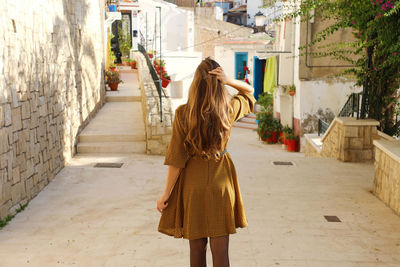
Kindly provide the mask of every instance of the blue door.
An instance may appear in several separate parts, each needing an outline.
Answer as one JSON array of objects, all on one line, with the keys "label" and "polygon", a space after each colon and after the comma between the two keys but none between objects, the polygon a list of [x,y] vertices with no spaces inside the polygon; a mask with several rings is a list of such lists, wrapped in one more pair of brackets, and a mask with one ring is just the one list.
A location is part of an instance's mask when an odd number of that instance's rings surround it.
[{"label": "blue door", "polygon": [[248,52],[235,52],[235,78],[240,80],[244,80],[246,78],[246,74],[244,70],[244,67],[248,66]]},{"label": "blue door", "polygon": [[254,96],[258,101],[258,96],[262,93],[263,89],[263,73],[262,62],[258,57],[254,57],[253,63],[254,61],[253,70],[253,82],[254,92]]}]

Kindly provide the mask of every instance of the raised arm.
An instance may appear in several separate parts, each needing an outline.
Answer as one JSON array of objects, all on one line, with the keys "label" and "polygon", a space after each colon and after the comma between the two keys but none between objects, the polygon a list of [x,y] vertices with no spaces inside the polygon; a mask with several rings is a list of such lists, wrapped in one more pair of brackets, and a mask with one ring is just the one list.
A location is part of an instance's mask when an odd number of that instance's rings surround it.
[{"label": "raised arm", "polygon": [[254,88],[245,82],[231,78],[226,76],[222,68],[220,67],[217,68],[211,71],[209,71],[209,74],[216,75],[218,80],[220,80],[224,85],[228,85],[234,88],[240,92],[238,93],[248,93],[252,94],[254,90]]}]

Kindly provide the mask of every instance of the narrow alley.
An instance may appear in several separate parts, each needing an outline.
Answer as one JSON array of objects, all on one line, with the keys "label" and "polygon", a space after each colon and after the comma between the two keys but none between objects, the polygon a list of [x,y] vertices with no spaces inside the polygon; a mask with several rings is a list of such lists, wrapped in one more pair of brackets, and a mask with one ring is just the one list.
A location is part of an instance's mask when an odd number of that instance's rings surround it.
[{"label": "narrow alley", "polygon": [[[236,165],[249,223],[247,228],[239,229],[237,234],[231,236],[230,254],[232,267],[297,266],[341,266],[400,266],[400,222],[397,215],[370,192],[373,179],[373,166],[369,164],[344,163],[331,159],[305,158],[302,153],[287,153],[278,145],[266,145],[261,143],[254,131],[234,127],[228,149]],[[134,266],[138,267],[169,266],[183,267],[189,265],[188,242],[168,237],[157,232],[159,215],[155,208],[156,199],[163,190],[167,168],[162,165],[164,157],[135,154],[82,154],[75,157],[39,195],[31,201],[26,210],[15,217],[11,223],[0,231],[0,266]],[[109,169],[93,167],[96,162],[123,162],[122,167]],[[292,161],[294,166],[274,166],[273,161]],[[326,222],[325,215],[338,217],[342,222]],[[211,255],[208,250],[207,260],[211,265]]]}]

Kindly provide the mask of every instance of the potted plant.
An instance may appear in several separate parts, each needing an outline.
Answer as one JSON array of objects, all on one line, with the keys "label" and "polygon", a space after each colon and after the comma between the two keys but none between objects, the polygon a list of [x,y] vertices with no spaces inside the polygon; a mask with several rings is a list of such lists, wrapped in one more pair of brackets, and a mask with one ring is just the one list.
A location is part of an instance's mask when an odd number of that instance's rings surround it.
[{"label": "potted plant", "polygon": [[150,59],[153,58],[153,51],[151,50],[149,50],[147,54],[148,54],[148,56]]},{"label": "potted plant", "polygon": [[115,71],[116,71],[116,67],[115,63],[116,57],[114,53],[111,48],[111,39],[114,38],[114,35],[110,33],[108,39],[108,56],[109,66],[110,70]]},{"label": "potted plant", "polygon": [[120,73],[117,71],[106,71],[106,82],[112,91],[114,91],[118,90],[118,84],[122,82],[122,80],[120,80]]},{"label": "potted plant", "polygon": [[171,79],[169,75],[165,72],[162,72],[161,75],[162,83],[162,87],[165,88],[168,86],[171,81]]},{"label": "potted plant", "polygon": [[114,63],[110,63],[110,70],[116,72],[117,71],[116,66]]},{"label": "potted plant", "polygon": [[259,121],[258,125],[257,132],[259,136],[262,141],[266,141],[268,143],[276,143],[276,132],[274,119],[272,113],[272,112],[263,110],[265,111],[258,112],[256,115],[257,120]]},{"label": "potted plant", "polygon": [[286,136],[293,133],[293,130],[287,125],[285,126],[284,126],[282,130],[283,134],[283,142],[286,146],[287,145],[286,138]]},{"label": "potted plant", "polygon": [[159,63],[161,71],[161,72],[165,72],[165,61],[164,60],[160,60]]},{"label": "potted plant", "polygon": [[288,88],[288,92],[290,96],[294,96],[296,91],[296,87],[294,84],[292,85]]},{"label": "potted plant", "polygon": [[294,134],[295,133],[291,133],[286,136],[286,137],[288,149],[289,152],[295,152],[299,151],[297,149],[298,147],[299,137]]},{"label": "potted plant", "polygon": [[273,119],[273,95],[268,93],[263,93],[265,94],[260,94],[257,102],[261,107],[261,111],[256,114],[256,119],[258,122],[258,127],[257,131],[259,136],[261,140],[266,141],[269,143],[276,143],[277,140],[276,137],[277,119]]},{"label": "potted plant", "polygon": [[131,69],[135,69],[136,67],[136,60],[134,60],[129,58],[124,61],[128,64],[127,65],[131,66]]},{"label": "potted plant", "polygon": [[279,143],[283,143],[283,138],[282,125],[279,119],[275,118],[274,119],[275,128],[276,132],[277,140]]},{"label": "potted plant", "polygon": [[131,65],[131,69],[136,69],[136,64],[137,64],[136,60],[132,59],[134,60],[131,60],[130,65]]}]

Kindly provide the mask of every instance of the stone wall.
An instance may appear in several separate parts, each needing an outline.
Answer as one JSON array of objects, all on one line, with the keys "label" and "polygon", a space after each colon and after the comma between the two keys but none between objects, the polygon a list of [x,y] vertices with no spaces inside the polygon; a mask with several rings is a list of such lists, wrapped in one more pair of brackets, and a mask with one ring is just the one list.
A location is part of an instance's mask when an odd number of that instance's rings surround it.
[{"label": "stone wall", "polygon": [[379,197],[382,201],[392,208],[396,213],[400,215],[400,141],[376,140],[374,141],[375,149],[375,168],[374,191],[375,195]]},{"label": "stone wall", "polygon": [[160,117],[160,102],[158,93],[151,76],[145,58],[142,53],[135,53],[135,58],[137,61],[138,74],[142,99],[142,107],[146,129],[146,150],[147,154],[160,155],[165,155],[171,137],[172,127],[172,111],[170,99],[162,96],[162,104],[163,110],[162,123]]},{"label": "stone wall", "polygon": [[104,28],[104,1],[53,0],[21,1],[4,0],[0,12],[0,194],[0,218],[13,214],[20,204],[24,204],[38,194],[42,188],[50,182],[74,153],[78,134],[103,103],[105,94],[103,78],[104,58],[103,36]]},{"label": "stone wall", "polygon": [[313,157],[321,156],[323,157],[334,158],[341,161],[348,162],[360,162],[374,160],[374,151],[373,140],[379,138],[377,128],[379,124],[377,121],[368,119],[366,120],[358,120],[355,118],[336,117],[325,134],[321,139],[322,145],[321,149],[316,149],[311,142],[313,142],[311,136],[306,136],[306,145],[305,150],[306,156]]}]

